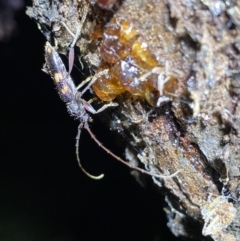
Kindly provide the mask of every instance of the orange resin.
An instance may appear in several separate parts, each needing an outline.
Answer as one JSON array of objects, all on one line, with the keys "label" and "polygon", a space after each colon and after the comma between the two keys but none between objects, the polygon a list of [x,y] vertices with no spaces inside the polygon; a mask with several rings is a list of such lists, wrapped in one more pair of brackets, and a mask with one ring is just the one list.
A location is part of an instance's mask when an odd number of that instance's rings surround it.
[{"label": "orange resin", "polygon": [[111,101],[118,95],[127,91],[136,96],[144,97],[150,104],[154,106],[161,95],[165,95],[167,96],[175,91],[178,80],[173,76],[166,76],[165,67],[150,51],[147,44],[138,40],[138,33],[131,23],[127,22],[126,20],[113,18],[111,22],[106,26],[103,32],[103,38],[100,49],[100,53],[104,63],[100,68],[100,70],[108,68],[109,70],[108,74],[100,76],[93,85],[93,88],[97,96],[104,101]]}]

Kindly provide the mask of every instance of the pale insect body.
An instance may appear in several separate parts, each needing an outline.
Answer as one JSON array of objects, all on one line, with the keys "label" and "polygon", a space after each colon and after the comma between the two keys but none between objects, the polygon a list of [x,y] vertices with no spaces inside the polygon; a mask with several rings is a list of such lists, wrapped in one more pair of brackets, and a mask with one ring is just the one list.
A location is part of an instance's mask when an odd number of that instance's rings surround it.
[{"label": "pale insect body", "polygon": [[85,110],[81,97],[81,92],[78,92],[74,83],[71,77],[66,70],[66,69],[61,59],[58,54],[50,44],[48,41],[45,46],[45,55],[46,65],[47,69],[51,76],[54,81],[57,90],[61,99],[66,103],[68,111],[70,115],[76,117],[77,119],[81,119],[84,117],[84,121],[88,121],[89,117]]},{"label": "pale insect body", "polygon": [[[92,120],[86,111],[86,109],[94,114],[98,112],[94,110],[94,108],[87,102],[81,98],[83,92],[79,92],[73,81],[71,77],[68,73],[60,57],[53,47],[51,46],[49,42],[46,42],[45,49],[45,58],[46,62],[44,70],[49,73],[54,81],[57,90],[59,94],[62,101],[66,103],[67,109],[71,116],[74,116],[75,118],[80,120],[80,126],[79,124],[76,146],[76,153],[78,162],[80,167],[86,175],[94,179],[99,179],[103,177],[103,174],[98,176],[93,176],[84,170],[80,162],[79,153],[78,151],[80,135],[82,127],[84,127],[90,132],[91,132],[87,123]],[[104,107],[99,110],[104,109],[114,104],[111,104],[103,106]],[[89,87],[88,85],[83,91],[85,92]]]}]

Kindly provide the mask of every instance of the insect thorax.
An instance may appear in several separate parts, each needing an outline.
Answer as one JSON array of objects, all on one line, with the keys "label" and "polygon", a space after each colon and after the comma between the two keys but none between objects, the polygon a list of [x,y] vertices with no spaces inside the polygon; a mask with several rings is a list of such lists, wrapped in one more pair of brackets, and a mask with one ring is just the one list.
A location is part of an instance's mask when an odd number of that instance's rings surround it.
[{"label": "insect thorax", "polygon": [[77,119],[79,119],[84,122],[90,121],[89,120],[89,116],[87,112],[86,113],[85,108],[82,101],[81,100],[81,95],[78,93],[77,92],[73,100],[67,103],[67,109],[71,116],[73,116]]}]

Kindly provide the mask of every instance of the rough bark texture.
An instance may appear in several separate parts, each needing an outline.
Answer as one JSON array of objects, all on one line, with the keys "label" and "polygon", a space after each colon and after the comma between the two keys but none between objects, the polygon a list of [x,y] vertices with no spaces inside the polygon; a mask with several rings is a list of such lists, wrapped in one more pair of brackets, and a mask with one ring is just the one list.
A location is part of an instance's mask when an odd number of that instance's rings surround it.
[{"label": "rough bark texture", "polygon": [[[240,5],[239,1],[201,0],[129,0],[117,1],[111,10],[103,10],[93,1],[81,0],[63,1],[33,0],[33,5],[27,9],[27,14],[38,22],[40,28],[48,41],[53,40],[59,52],[66,53],[73,39],[61,22],[65,23],[72,32],[76,32],[84,11],[88,13],[76,45],[79,49],[82,57],[92,71],[109,69],[110,74],[93,87],[97,95],[103,100],[115,99],[119,104],[121,111],[117,110],[110,126],[119,132],[129,136],[131,145],[142,152],[137,156],[147,170],[160,174],[169,175],[180,170],[176,177],[163,179],[153,178],[154,182],[164,191],[166,206],[165,210],[169,220],[168,225],[175,236],[182,236],[195,240],[205,240],[210,236],[214,240],[240,240],[239,176],[240,154],[239,122],[240,108],[239,102],[240,86],[240,73],[238,69],[240,64]],[[132,84],[130,78],[123,85],[117,81],[129,74],[139,74],[139,82]],[[118,76],[111,83],[112,76]],[[131,159],[129,153],[126,158]],[[131,61],[127,64],[130,57]]]}]

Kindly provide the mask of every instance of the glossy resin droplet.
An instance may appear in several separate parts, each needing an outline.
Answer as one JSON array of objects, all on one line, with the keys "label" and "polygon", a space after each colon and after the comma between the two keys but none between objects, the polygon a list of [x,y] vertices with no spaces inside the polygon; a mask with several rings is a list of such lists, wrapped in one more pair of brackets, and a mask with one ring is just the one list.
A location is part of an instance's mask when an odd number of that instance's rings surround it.
[{"label": "glossy resin droplet", "polygon": [[107,68],[109,69],[108,74],[102,76],[94,83],[93,88],[97,96],[104,101],[111,101],[118,95],[127,91],[136,96],[143,97],[153,106],[157,105],[159,97],[165,95],[171,97],[178,85],[178,79],[174,76],[167,76],[164,64],[158,61],[155,55],[153,55],[148,47],[147,43],[139,41],[138,38],[139,34],[132,24],[122,19],[113,18],[111,22],[106,26],[103,32],[103,38],[100,49],[101,56],[104,62],[100,68],[101,70]]}]

